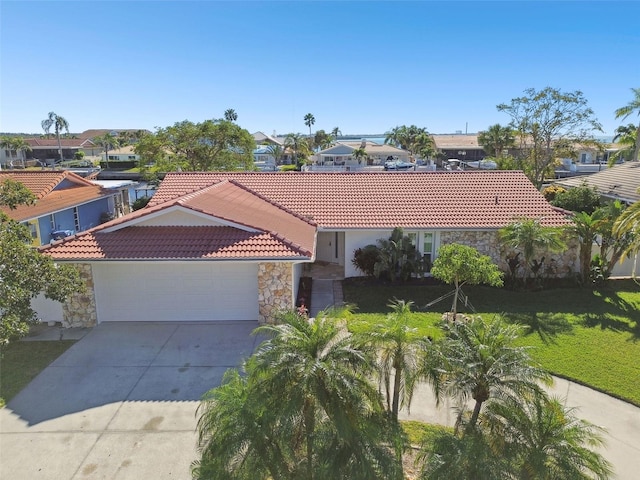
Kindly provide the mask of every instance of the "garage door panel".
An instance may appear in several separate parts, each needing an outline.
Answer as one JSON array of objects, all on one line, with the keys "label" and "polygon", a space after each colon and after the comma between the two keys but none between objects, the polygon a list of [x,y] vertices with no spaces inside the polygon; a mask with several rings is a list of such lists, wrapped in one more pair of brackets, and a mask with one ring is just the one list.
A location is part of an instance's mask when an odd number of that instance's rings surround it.
[{"label": "garage door panel", "polygon": [[257,265],[242,263],[182,263],[150,264],[121,262],[121,263],[93,265],[98,321],[182,321],[257,320],[258,314]]}]

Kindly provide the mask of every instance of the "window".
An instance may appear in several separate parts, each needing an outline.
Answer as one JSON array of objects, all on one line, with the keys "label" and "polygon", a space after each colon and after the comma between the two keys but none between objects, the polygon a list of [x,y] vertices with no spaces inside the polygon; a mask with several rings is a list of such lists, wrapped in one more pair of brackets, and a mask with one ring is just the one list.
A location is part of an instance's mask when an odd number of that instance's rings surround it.
[{"label": "window", "polygon": [[52,231],[56,230],[55,218],[53,214],[49,215],[50,227]]},{"label": "window", "polygon": [[130,160],[136,160],[136,156],[134,155],[129,155],[128,158]]},{"label": "window", "polygon": [[423,249],[422,251],[425,259],[431,262],[433,258],[433,253],[434,241],[433,235],[435,234],[426,231],[423,235]]},{"label": "window", "polygon": [[74,219],[74,223],[76,232],[77,232],[81,231],[80,224],[79,215],[79,211],[78,207],[74,207],[73,211]]}]

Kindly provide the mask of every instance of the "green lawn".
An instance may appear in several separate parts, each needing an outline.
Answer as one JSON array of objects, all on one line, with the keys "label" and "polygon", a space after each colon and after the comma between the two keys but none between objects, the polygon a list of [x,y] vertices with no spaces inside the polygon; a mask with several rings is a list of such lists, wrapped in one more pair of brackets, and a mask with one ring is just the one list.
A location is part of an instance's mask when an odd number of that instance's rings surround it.
[{"label": "green lawn", "polygon": [[[600,291],[589,288],[560,288],[535,292],[512,291],[478,286],[463,288],[479,315],[489,319],[501,314],[505,319],[526,325],[521,343],[533,346],[532,357],[553,374],[573,380],[640,406],[640,287],[631,280],[611,280]],[[356,314],[350,324],[351,330],[358,331],[362,322],[379,322],[391,309],[386,305],[391,298],[415,301],[413,325],[425,334],[437,338],[440,333],[436,326],[442,314],[451,309],[451,297],[427,308],[427,304],[452,290],[450,286],[404,285],[385,285],[354,279],[344,281],[344,297],[346,302],[357,306]],[[466,313],[470,310],[459,306],[459,311]]]},{"label": "green lawn", "polygon": [[48,365],[75,343],[75,340],[64,340],[60,341],[34,341],[24,342],[18,341],[0,349],[0,408],[7,403]]}]

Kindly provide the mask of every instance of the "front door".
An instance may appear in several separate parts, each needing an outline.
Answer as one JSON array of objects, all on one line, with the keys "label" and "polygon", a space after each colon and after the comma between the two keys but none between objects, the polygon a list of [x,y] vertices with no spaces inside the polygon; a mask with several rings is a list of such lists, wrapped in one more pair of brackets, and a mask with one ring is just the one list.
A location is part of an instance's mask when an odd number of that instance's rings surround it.
[{"label": "front door", "polygon": [[344,233],[338,232],[318,232],[316,258],[319,261],[323,261],[331,263],[343,264],[344,238]]}]

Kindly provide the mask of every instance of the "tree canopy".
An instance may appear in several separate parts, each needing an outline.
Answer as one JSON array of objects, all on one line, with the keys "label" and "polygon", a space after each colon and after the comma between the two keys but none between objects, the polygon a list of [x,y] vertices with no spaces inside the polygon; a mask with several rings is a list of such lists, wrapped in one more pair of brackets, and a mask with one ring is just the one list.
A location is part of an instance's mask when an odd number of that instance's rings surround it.
[{"label": "tree canopy", "polygon": [[430,273],[436,278],[448,284],[453,284],[455,288],[452,310],[454,317],[457,313],[457,304],[460,288],[465,284],[485,284],[493,286],[503,286],[502,274],[497,266],[489,256],[483,255],[475,248],[459,244],[454,243],[441,246]]},{"label": "tree canopy", "polygon": [[144,163],[156,162],[157,163],[166,162],[168,167],[179,168],[190,171],[233,170],[253,170],[253,152],[255,148],[255,141],[248,131],[227,120],[209,120],[199,123],[194,123],[186,120],[165,128],[158,128],[154,134],[143,136],[134,148],[136,153],[142,157]]},{"label": "tree canopy", "polygon": [[547,176],[552,172],[557,156],[556,147],[561,146],[566,147],[567,143],[583,143],[592,139],[592,132],[597,131],[601,132],[602,128],[595,117],[582,92],[578,91],[565,93],[558,89],[547,87],[538,91],[533,88],[527,89],[524,96],[512,99],[509,104],[499,104],[496,109],[511,116],[510,127],[516,132],[526,163],[525,172],[536,186],[540,187]]}]

